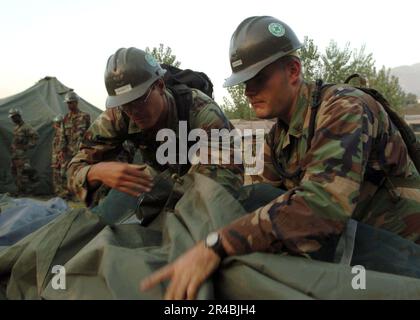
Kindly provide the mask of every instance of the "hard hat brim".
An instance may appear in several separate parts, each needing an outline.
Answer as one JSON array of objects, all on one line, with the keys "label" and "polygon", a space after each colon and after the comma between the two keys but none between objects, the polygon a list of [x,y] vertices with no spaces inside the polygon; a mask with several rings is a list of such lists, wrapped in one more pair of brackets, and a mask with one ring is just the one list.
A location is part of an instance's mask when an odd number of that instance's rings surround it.
[{"label": "hard hat brim", "polygon": [[230,77],[225,80],[223,87],[229,87],[237,85],[245,82],[251,79],[257,75],[261,70],[270,64],[281,58],[290,54],[291,53],[296,51],[298,49],[296,49],[286,52],[280,52],[265,59],[242,70],[237,72],[233,72]]},{"label": "hard hat brim", "polygon": [[125,93],[119,95],[113,96],[108,96],[106,100],[106,108],[112,108],[126,104],[135,100],[143,96],[154,82],[165,74],[166,70],[162,69],[159,73],[159,76],[153,77],[147,81]]}]

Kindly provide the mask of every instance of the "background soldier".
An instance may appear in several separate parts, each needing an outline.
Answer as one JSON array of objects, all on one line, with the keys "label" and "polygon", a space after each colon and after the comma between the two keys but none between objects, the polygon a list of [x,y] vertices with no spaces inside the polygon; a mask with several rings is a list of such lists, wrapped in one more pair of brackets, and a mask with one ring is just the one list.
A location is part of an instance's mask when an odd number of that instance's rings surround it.
[{"label": "background soldier", "polygon": [[67,192],[67,197],[71,198],[72,196],[67,187],[67,176],[66,172],[68,164],[70,161],[77,153],[82,140],[85,133],[90,126],[90,115],[79,110],[78,105],[79,96],[75,92],[69,91],[65,96],[64,100],[67,104],[69,111],[64,117],[63,122],[63,126],[64,132],[62,144],[63,150],[63,161],[61,166],[64,177],[63,178],[63,190]]},{"label": "background soldier", "polygon": [[52,157],[51,162],[54,194],[63,197],[67,194],[67,189],[65,175],[64,157],[65,151],[65,142],[63,120],[63,116],[59,115],[53,119],[53,126],[55,130],[52,145]]},{"label": "background soldier", "polygon": [[36,131],[28,124],[24,123],[20,110],[13,108],[9,110],[9,117],[16,125],[14,129],[14,135],[11,147],[11,171],[17,186],[17,194],[23,195],[28,194],[33,190],[33,184],[38,180],[36,170],[31,167],[27,152],[29,150],[35,147],[39,137]]}]

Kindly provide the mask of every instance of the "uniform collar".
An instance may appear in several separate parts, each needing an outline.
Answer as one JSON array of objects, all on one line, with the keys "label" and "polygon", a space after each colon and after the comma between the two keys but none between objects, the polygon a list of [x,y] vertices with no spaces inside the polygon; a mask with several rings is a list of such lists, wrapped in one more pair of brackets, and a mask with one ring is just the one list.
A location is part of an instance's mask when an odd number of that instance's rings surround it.
[{"label": "uniform collar", "polygon": [[81,112],[79,108],[77,111],[73,112],[69,111],[68,114],[71,118],[72,117],[80,114]]},{"label": "uniform collar", "polygon": [[303,128],[305,121],[306,116],[310,106],[312,88],[313,86],[306,83],[307,82],[302,82],[301,86],[299,90],[298,97],[295,103],[292,108],[292,117],[288,126],[278,120],[278,125],[286,131],[285,137],[283,141],[282,150],[290,144],[290,136],[297,138],[301,137],[303,132]]},{"label": "uniform collar", "polygon": [[16,129],[17,128],[21,128],[20,127],[24,126],[25,122],[23,121],[19,124],[15,124]]}]

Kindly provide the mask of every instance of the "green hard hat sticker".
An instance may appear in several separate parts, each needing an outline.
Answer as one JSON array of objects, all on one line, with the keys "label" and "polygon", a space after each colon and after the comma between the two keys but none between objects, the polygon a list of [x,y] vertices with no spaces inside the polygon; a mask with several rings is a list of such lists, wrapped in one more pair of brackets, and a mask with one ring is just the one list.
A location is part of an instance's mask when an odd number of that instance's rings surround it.
[{"label": "green hard hat sticker", "polygon": [[146,62],[151,66],[153,67],[157,66],[157,62],[153,56],[149,54],[146,54],[145,57]]},{"label": "green hard hat sticker", "polygon": [[283,25],[279,23],[275,22],[269,24],[268,29],[272,35],[277,36],[275,37],[280,37],[284,35],[285,33],[285,29]]}]

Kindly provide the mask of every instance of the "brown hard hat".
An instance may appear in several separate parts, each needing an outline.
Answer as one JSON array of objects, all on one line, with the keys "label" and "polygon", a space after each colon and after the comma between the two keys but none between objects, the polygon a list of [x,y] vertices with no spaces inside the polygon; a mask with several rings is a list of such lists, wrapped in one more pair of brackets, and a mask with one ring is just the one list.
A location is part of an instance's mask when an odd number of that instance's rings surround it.
[{"label": "brown hard hat", "polygon": [[287,24],[271,16],[255,16],[245,19],[237,28],[231,38],[229,54],[230,54],[230,63],[232,71],[232,75],[226,80],[223,86],[228,87],[242,83],[252,78],[256,75],[265,67],[280,58],[294,52],[302,46],[294,32]]},{"label": "brown hard hat", "polygon": [[131,47],[132,48],[121,48],[114,53],[108,60],[105,72],[105,84],[108,94],[105,107],[110,108],[123,105],[137,99],[146,93],[148,89],[155,81],[163,76],[166,71],[160,65],[149,53],[139,49]]}]

